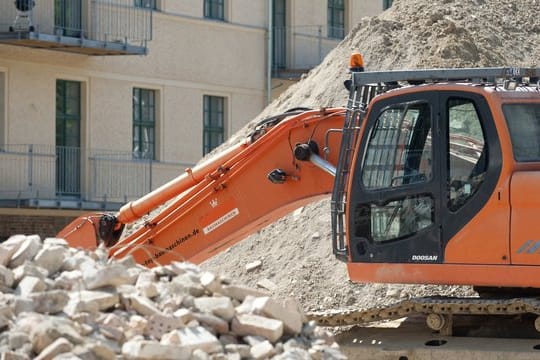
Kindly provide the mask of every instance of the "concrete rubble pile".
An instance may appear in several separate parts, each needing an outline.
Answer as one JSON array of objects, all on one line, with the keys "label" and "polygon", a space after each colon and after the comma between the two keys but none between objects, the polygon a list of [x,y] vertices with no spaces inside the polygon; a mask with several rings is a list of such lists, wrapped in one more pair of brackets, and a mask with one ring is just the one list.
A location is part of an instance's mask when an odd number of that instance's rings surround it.
[{"label": "concrete rubble pile", "polygon": [[0,245],[0,354],[1,359],[191,359],[339,359],[345,358],[329,333],[307,321],[294,299],[280,303],[265,292],[234,283],[227,279],[202,270],[196,265],[178,262],[150,269],[136,264],[132,258],[108,259],[105,249],[87,252],[69,247],[63,239],[49,238],[42,241],[38,235],[15,235]]}]

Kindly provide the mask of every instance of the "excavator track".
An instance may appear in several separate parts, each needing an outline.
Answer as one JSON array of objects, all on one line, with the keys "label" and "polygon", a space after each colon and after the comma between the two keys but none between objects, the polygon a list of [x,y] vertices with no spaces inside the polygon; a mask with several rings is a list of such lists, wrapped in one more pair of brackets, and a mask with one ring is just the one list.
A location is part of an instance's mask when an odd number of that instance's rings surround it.
[{"label": "excavator track", "polygon": [[[393,320],[414,315],[427,315],[427,325],[434,330],[442,330],[451,325],[451,320],[445,324],[446,319],[451,319],[451,315],[509,315],[532,314],[540,315],[540,297],[499,298],[467,298],[445,297],[421,297],[407,300],[385,307],[363,310],[331,311],[311,312],[306,315],[309,319],[315,321],[318,325],[328,327],[359,325],[388,320]],[[540,318],[536,318],[535,325],[536,331],[540,331]]]}]

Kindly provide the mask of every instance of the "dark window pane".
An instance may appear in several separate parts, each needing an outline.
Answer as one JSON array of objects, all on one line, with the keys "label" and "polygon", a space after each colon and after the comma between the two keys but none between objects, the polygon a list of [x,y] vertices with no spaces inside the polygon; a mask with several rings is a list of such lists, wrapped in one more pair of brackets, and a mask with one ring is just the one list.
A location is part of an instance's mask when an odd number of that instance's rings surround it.
[{"label": "dark window pane", "polygon": [[146,89],[134,88],[133,91],[133,156],[136,158],[151,159],[155,159],[154,155],[155,137],[155,97],[155,91]]},{"label": "dark window pane", "polygon": [[205,0],[204,3],[204,16],[207,18],[215,19],[220,20],[224,20],[224,0]]},{"label": "dark window pane", "polygon": [[224,117],[225,101],[223,97],[211,96],[204,96],[203,103],[203,154],[206,154],[219,145],[224,142],[224,135],[225,121]]},{"label": "dark window pane", "polygon": [[515,160],[522,162],[535,161],[540,161],[540,148],[539,144],[540,134],[540,105],[536,104],[508,104],[503,106],[504,115],[509,128],[512,144],[513,152]]}]

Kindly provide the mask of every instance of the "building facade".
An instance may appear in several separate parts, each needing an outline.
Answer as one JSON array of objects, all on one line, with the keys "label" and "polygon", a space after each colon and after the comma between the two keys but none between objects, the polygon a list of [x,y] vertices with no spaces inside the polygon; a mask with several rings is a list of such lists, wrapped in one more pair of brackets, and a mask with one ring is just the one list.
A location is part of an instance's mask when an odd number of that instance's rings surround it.
[{"label": "building facade", "polygon": [[360,18],[377,14],[389,6],[388,1],[358,0],[81,0],[0,0],[0,238],[19,231],[16,225],[18,217],[46,216],[56,220],[36,222],[53,224],[54,229],[29,229],[27,221],[23,231],[53,235],[59,226],[57,217],[70,218],[88,210],[114,210],[127,201],[137,198],[180,174],[256,116],[279,90],[272,95],[276,82],[291,81],[318,64]]}]

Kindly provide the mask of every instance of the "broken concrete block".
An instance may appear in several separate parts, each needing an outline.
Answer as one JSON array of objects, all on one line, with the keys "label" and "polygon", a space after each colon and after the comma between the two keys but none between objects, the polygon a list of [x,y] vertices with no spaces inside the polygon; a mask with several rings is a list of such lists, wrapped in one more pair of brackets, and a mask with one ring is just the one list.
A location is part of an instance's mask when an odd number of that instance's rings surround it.
[{"label": "broken concrete block", "polygon": [[58,339],[63,337],[73,344],[80,344],[84,342],[84,340],[75,328],[74,324],[69,320],[56,317],[45,317],[41,322],[32,326],[30,336],[32,343],[32,347],[34,352],[39,354],[48,346]]},{"label": "broken concrete block", "polygon": [[187,327],[171,331],[172,335],[162,341],[177,341],[182,350],[189,353],[196,349],[202,350],[209,354],[215,353],[223,351],[223,347],[217,338],[205,328],[201,326],[195,327]]},{"label": "broken concrete block", "polygon": [[283,334],[283,322],[279,320],[271,319],[262,316],[249,314],[240,314],[232,319],[231,326],[231,331],[238,335],[256,335],[264,337],[272,342],[276,342]]},{"label": "broken concrete block", "polygon": [[31,235],[26,237],[26,238],[18,248],[16,252],[12,256],[10,261],[7,267],[14,268],[21,265],[26,261],[31,261],[41,248],[42,244],[40,237],[37,235]]},{"label": "broken concrete block", "polygon": [[19,283],[16,289],[16,293],[22,296],[27,296],[32,293],[37,292],[46,291],[47,287],[46,283],[41,279],[37,277],[31,276],[25,276]]},{"label": "broken concrete block", "polygon": [[298,312],[289,310],[282,306],[270,297],[259,297],[254,300],[254,306],[255,312],[259,313],[271,318],[279,320],[283,322],[285,332],[291,335],[296,335],[300,333],[302,329],[302,315]]},{"label": "broken concrete block", "polygon": [[262,266],[262,261],[258,260],[257,260],[250,263],[246,264],[245,268],[247,272],[249,272],[259,268]]},{"label": "broken concrete block", "polygon": [[68,315],[72,316],[78,313],[85,312],[93,313],[106,310],[112,308],[119,303],[119,295],[111,291],[98,291],[84,290],[82,291],[71,292],[69,301],[64,310]]},{"label": "broken concrete block", "polygon": [[222,293],[222,288],[221,283],[218,277],[212,273],[208,272],[203,272],[200,277],[200,279],[201,285],[213,294],[216,293]]},{"label": "broken concrete block", "polygon": [[157,315],[162,315],[161,311],[157,307],[156,303],[149,299],[143,296],[137,295],[128,296],[122,297],[122,301],[127,309],[130,310],[130,309],[135,311],[139,314],[144,316]]},{"label": "broken concrete block", "polygon": [[252,358],[257,359],[264,359],[269,358],[273,355],[275,354],[275,350],[272,344],[268,341],[264,341],[251,347],[250,354]]},{"label": "broken concrete block", "polygon": [[51,360],[57,356],[57,355],[71,351],[73,349],[73,345],[66,339],[61,337],[56,340],[45,348],[39,354],[34,360]]},{"label": "broken concrete block", "polygon": [[192,273],[184,273],[186,274],[179,275],[172,279],[171,285],[176,285],[181,289],[182,293],[189,294],[196,297],[203,296],[205,291],[204,287],[201,285],[200,280],[198,276]]},{"label": "broken concrete block", "polygon": [[101,268],[95,269],[95,268],[89,271],[83,271],[83,279],[86,285],[87,289],[91,290],[107,286],[116,286],[124,284],[131,284],[133,281],[132,277],[128,274],[127,269],[123,266],[115,264],[111,264]]},{"label": "broken concrete block", "polygon": [[265,277],[257,282],[257,286],[270,291],[270,292],[274,292],[277,288],[277,285],[273,282]]},{"label": "broken concrete block", "polygon": [[82,272],[79,270],[72,270],[70,271],[63,271],[59,276],[55,278],[54,283],[54,287],[63,289],[68,290],[81,290],[85,287],[82,278]]},{"label": "broken concrete block", "polygon": [[190,321],[194,319],[194,316],[192,311],[186,308],[181,308],[179,309],[173,313],[173,316],[180,319],[184,324],[186,324]]},{"label": "broken concrete block", "polygon": [[28,356],[23,353],[12,351],[4,351],[0,348],[0,360],[28,360],[31,358]]},{"label": "broken concrete block", "polygon": [[112,360],[116,359],[116,354],[114,350],[102,343],[84,343],[83,348],[89,351],[93,356],[94,357],[101,360]]},{"label": "broken concrete block", "polygon": [[57,272],[61,269],[65,258],[67,257],[68,251],[67,247],[61,246],[45,246],[37,253],[33,260],[33,263],[38,266],[47,270],[49,275],[55,274]]},{"label": "broken concrete block", "polygon": [[29,298],[33,301],[34,305],[34,311],[39,313],[46,314],[55,314],[61,312],[67,304],[69,300],[69,295],[66,291],[62,290],[51,290],[47,291],[29,294]]},{"label": "broken concrete block", "polygon": [[141,360],[145,359],[150,360],[186,360],[190,359],[191,353],[190,351],[184,351],[180,346],[172,345],[166,345],[151,341],[145,340],[137,340],[135,341],[128,341],[123,344],[121,352],[125,359],[132,360]]},{"label": "broken concrete block", "polygon": [[26,235],[13,235],[7,239],[7,240],[0,244],[0,265],[7,266],[13,255],[19,248],[23,244],[26,239]]},{"label": "broken concrete block", "polygon": [[10,288],[14,285],[14,275],[12,270],[0,264],[0,286],[4,286]]},{"label": "broken concrete block", "polygon": [[202,325],[206,325],[210,327],[215,332],[219,334],[224,334],[228,333],[229,329],[229,323],[223,319],[219,317],[209,314],[198,313],[194,313],[195,319]]},{"label": "broken concrete block", "polygon": [[194,299],[194,304],[197,309],[202,312],[213,314],[222,318],[228,321],[230,321],[234,315],[235,311],[230,298],[222,296],[224,297],[200,297]]},{"label": "broken concrete block", "polygon": [[250,295],[256,297],[268,296],[271,295],[267,292],[254,289],[243,285],[232,284],[230,285],[223,286],[223,293],[224,295],[240,301],[244,300],[246,296]]},{"label": "broken concrete block", "polygon": [[30,344],[31,342],[29,335],[23,332],[17,331],[10,331],[8,335],[8,343],[10,348],[13,349],[18,349],[22,348],[25,344]]},{"label": "broken concrete block", "polygon": [[153,314],[147,318],[147,325],[144,331],[144,334],[153,336],[154,338],[159,339],[165,334],[171,331],[179,328],[185,326],[183,319],[178,317],[157,313]]},{"label": "broken concrete block", "polygon": [[225,351],[228,353],[238,353],[243,359],[250,357],[250,352],[251,348],[249,345],[243,344],[228,344],[226,345],[225,346]]}]

